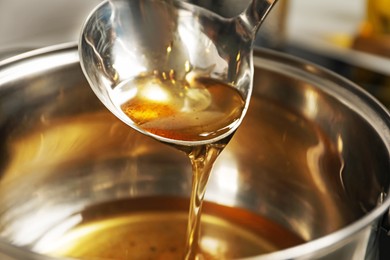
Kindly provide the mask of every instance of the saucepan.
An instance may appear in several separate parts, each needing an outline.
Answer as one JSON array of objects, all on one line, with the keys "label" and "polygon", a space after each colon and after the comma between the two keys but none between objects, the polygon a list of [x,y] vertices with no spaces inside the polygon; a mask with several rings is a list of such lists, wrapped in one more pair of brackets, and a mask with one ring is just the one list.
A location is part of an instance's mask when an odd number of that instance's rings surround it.
[{"label": "saucepan", "polygon": [[[390,178],[390,116],[386,109],[372,97],[357,86],[335,74],[306,61],[268,50],[260,49],[254,52],[255,75],[254,90],[249,110],[242,125],[216,162],[211,175],[205,198],[210,205],[245,211],[240,222],[245,224],[245,216],[258,215],[265,221],[254,221],[255,229],[265,229],[264,223],[272,223],[273,228],[268,229],[269,237],[276,245],[288,235],[298,237],[300,242],[284,244],[271,250],[244,256],[249,259],[376,259],[378,255],[377,245],[378,230],[386,219],[390,201],[388,194]],[[92,92],[80,69],[77,48],[75,44],[63,44],[25,53],[0,62],[0,259],[61,259],[66,256],[52,254],[56,239],[78,225],[93,212],[96,219],[115,210],[109,206],[119,202],[127,206],[136,200],[145,210],[150,205],[174,205],[176,200],[189,198],[191,184],[191,168],[185,155],[174,149],[142,135],[126,126],[107,111]],[[149,203],[154,198],[163,198],[169,202]]]}]

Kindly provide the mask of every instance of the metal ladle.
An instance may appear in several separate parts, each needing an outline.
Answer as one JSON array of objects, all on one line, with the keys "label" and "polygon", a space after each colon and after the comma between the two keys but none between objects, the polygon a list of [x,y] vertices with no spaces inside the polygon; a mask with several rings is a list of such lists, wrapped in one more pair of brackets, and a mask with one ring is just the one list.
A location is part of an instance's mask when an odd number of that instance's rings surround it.
[{"label": "metal ladle", "polygon": [[[247,9],[235,18],[224,18],[203,8],[182,1],[170,0],[110,0],[102,3],[91,13],[83,27],[79,45],[80,62],[85,75],[96,95],[110,111],[127,124],[137,130],[164,142],[182,145],[197,145],[215,142],[229,135],[236,130],[244,115],[248,106],[252,88],[253,69],[252,58],[253,42],[259,27],[277,0],[252,0]],[[200,69],[207,72],[209,77],[226,83],[237,89],[241,94],[245,102],[245,106],[240,119],[223,135],[200,141],[174,140],[145,131],[126,116],[119,107],[127,95],[123,90],[118,91],[118,85],[142,74],[156,72],[164,74],[174,71],[176,77],[184,77],[190,70]]]}]

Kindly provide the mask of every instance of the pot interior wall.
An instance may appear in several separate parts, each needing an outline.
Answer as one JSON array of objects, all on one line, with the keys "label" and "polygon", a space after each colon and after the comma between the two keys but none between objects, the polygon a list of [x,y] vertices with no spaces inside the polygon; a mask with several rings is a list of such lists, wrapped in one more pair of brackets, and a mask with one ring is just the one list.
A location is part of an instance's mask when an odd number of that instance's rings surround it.
[{"label": "pot interior wall", "polygon": [[[65,219],[89,206],[114,200],[154,196],[177,196],[188,197],[190,192],[191,168],[184,154],[135,132],[111,115],[100,103],[89,87],[76,60],[44,70],[37,69],[42,61],[31,58],[32,68],[22,76],[3,82],[0,86],[1,179],[0,184],[0,233],[3,238],[17,245],[31,247],[48,230]],[[379,198],[388,188],[389,154],[383,139],[370,120],[348,105],[348,97],[336,96],[332,89],[299,76],[293,76],[273,65],[271,54],[266,54],[256,64],[254,93],[247,116],[231,142],[221,155],[214,168],[206,196],[206,200],[225,205],[244,208],[277,222],[307,241],[329,234],[360,218],[376,206]],[[27,66],[22,62],[15,62],[4,69]],[[42,59],[56,58],[57,53],[44,54]],[[75,56],[76,50],[64,50]]]}]

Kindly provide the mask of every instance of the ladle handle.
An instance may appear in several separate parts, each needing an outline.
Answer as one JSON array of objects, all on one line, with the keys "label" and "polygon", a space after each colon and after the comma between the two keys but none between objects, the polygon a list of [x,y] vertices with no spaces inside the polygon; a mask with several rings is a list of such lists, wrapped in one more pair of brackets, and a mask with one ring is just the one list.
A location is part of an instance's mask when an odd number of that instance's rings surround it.
[{"label": "ladle handle", "polygon": [[248,31],[252,31],[253,37],[257,32],[260,26],[272,8],[276,3],[279,0],[252,0],[248,7],[246,9],[239,17],[246,27]]}]

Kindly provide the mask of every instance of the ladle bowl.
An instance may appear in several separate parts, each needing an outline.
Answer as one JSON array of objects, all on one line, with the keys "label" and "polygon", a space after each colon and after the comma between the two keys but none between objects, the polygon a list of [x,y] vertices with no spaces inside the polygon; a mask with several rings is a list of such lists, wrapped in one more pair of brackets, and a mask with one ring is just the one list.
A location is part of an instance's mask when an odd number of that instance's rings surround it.
[{"label": "ladle bowl", "polygon": [[[82,30],[79,46],[80,60],[84,72],[94,92],[108,109],[124,122],[143,133],[154,137],[164,142],[188,145],[214,142],[231,134],[237,127],[245,114],[249,101],[252,88],[253,68],[252,55],[253,41],[260,24],[276,1],[260,0],[253,1],[242,14],[234,18],[224,18],[203,8],[181,1],[144,0],[140,1],[115,0],[104,2],[95,9],[88,18]],[[186,80],[195,77],[208,77],[225,83],[239,90],[246,104],[241,117],[229,131],[221,135],[202,141],[173,140],[147,131],[135,123],[120,109],[121,105],[137,91],[136,86],[129,89],[122,88],[123,84],[141,75],[152,75],[166,79],[170,77],[174,80]],[[183,95],[183,104],[187,104],[187,95]]]}]

